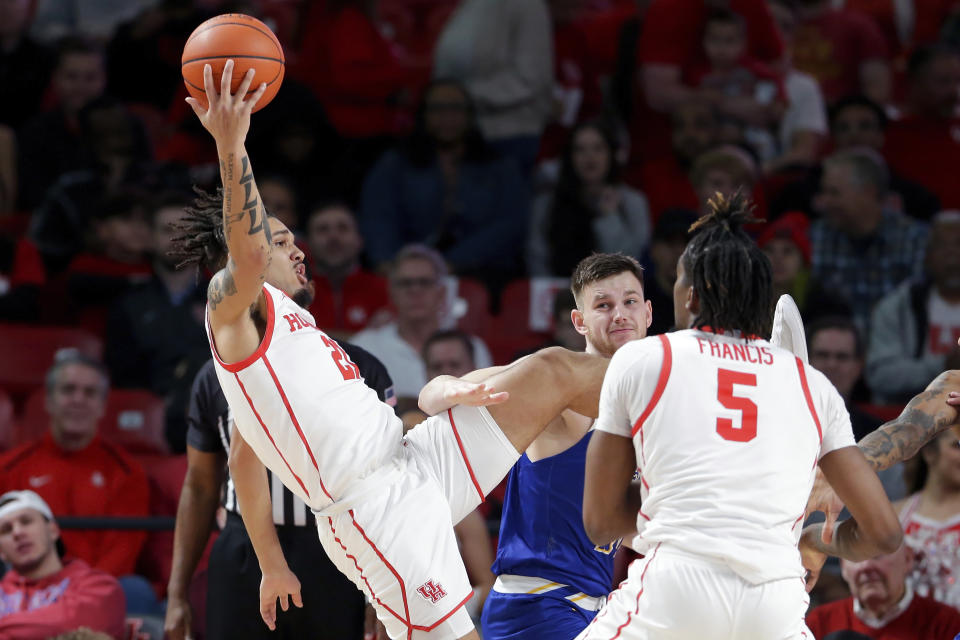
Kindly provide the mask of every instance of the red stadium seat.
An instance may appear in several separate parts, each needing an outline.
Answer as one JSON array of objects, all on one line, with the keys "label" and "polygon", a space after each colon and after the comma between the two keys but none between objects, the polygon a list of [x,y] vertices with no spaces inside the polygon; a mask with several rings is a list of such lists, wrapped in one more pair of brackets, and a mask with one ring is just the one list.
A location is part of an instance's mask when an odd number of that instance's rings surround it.
[{"label": "red stadium seat", "polygon": [[[137,455],[136,458],[144,468],[148,476],[150,487],[150,515],[164,515],[175,516],[187,468],[186,455]],[[146,577],[151,583],[160,598],[164,597],[171,570],[173,554],[173,531],[151,531],[138,559],[137,573]]]},{"label": "red stadium seat", "polygon": [[475,335],[485,335],[491,328],[493,320],[490,314],[490,299],[488,289],[480,282],[470,278],[459,278],[455,276],[451,276],[446,279],[448,307],[456,320],[456,326],[463,331]]},{"label": "red stadium seat", "polygon": [[35,388],[42,385],[46,372],[51,366],[57,351],[66,348],[74,348],[86,355],[99,359],[102,354],[103,345],[100,339],[84,330],[70,327],[40,327],[28,325],[0,324],[0,352],[3,356],[0,360],[0,384],[12,395],[25,395]]},{"label": "red stadium seat", "polygon": [[512,281],[504,290],[501,298],[500,313],[494,319],[491,332],[484,337],[493,354],[496,363],[501,364],[512,360],[517,351],[533,348],[548,341],[553,327],[553,307],[556,291],[569,287],[569,279],[544,277]]},{"label": "red stadium seat", "polygon": [[[100,423],[99,432],[102,437],[122,447],[130,453],[146,453],[165,454],[169,452],[164,435],[165,412],[163,399],[149,392],[140,390],[110,390],[104,416]],[[45,408],[45,389],[39,388],[28,398],[23,415],[15,432],[14,444],[19,445],[39,437],[45,433],[49,423],[49,418]]]},{"label": "red stadium seat", "polygon": [[860,403],[857,407],[864,412],[876,418],[885,422],[893,420],[899,416],[905,406],[901,405],[879,405],[864,403]]}]

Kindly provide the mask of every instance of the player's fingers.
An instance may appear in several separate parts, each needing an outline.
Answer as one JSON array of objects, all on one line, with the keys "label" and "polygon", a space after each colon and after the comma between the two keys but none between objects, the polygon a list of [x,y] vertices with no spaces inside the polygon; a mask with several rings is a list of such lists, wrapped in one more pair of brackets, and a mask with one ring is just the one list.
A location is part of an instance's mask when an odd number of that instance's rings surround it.
[{"label": "player's fingers", "polygon": [[261,601],[261,617],[270,630],[275,630],[276,610],[276,603],[275,599],[273,601],[268,603]]},{"label": "player's fingers", "polygon": [[299,585],[296,590],[291,593],[291,598],[294,605],[299,608],[303,607],[301,592]]},{"label": "player's fingers", "polygon": [[206,94],[209,105],[213,106],[218,98],[213,77],[213,72],[210,64],[205,64],[203,73],[204,83],[204,90]]},{"label": "player's fingers", "polygon": [[244,74],[236,92],[237,99],[240,101],[245,97],[249,89],[256,71],[251,66]]},{"label": "player's fingers", "polygon": [[487,400],[487,404],[500,404],[507,401],[509,398],[509,392],[503,391],[490,394]]},{"label": "player's fingers", "polygon": [[947,400],[948,404],[956,406],[960,404],[960,392],[953,391],[949,393]]},{"label": "player's fingers", "polygon": [[244,102],[243,106],[248,112],[252,112],[253,109],[265,92],[267,87],[266,83],[261,83],[255,92]]},{"label": "player's fingers", "polygon": [[231,90],[234,65],[234,61],[228,58],[221,74],[220,93],[221,97],[225,99],[231,97]]},{"label": "player's fingers", "polygon": [[822,531],[821,539],[824,544],[832,544],[835,526],[839,514],[839,510],[835,509],[834,505],[830,504],[825,511],[825,520]]},{"label": "player's fingers", "polygon": [[809,593],[815,585],[818,579],[820,574],[820,570],[816,570],[814,571],[809,571],[805,583],[806,591]]},{"label": "player's fingers", "polygon": [[282,611],[287,611],[289,608],[289,598],[288,594],[284,593],[279,596],[280,604]]},{"label": "player's fingers", "polygon": [[190,105],[190,106],[195,114],[199,117],[201,117],[205,114],[205,110],[201,106],[199,102],[195,98],[189,97],[184,100]]}]

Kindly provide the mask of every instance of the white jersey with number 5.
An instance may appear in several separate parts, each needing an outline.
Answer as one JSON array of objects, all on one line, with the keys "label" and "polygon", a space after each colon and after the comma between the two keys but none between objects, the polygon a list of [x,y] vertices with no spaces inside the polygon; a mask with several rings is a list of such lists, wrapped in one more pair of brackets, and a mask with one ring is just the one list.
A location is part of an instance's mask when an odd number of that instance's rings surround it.
[{"label": "white jersey with number 5", "polygon": [[227,364],[220,359],[208,321],[207,330],[219,382],[233,413],[238,430],[260,459],[291,490],[315,510],[321,510],[339,498],[351,484],[381,466],[400,446],[403,425],[389,406],[380,401],[375,391],[365,385],[356,366],[337,343],[316,327],[313,316],[274,286],[264,284],[267,314],[264,336],[257,350],[242,362]]},{"label": "white jersey with number 5", "polygon": [[785,350],[766,342],[688,329],[623,345],[612,358],[602,389],[597,429],[633,439],[643,483],[642,502],[634,548],[641,553],[660,544],[686,553],[721,560],[752,584],[803,575],[797,544],[805,507],[819,458],[830,451],[855,444],[843,399],[825,376]]}]

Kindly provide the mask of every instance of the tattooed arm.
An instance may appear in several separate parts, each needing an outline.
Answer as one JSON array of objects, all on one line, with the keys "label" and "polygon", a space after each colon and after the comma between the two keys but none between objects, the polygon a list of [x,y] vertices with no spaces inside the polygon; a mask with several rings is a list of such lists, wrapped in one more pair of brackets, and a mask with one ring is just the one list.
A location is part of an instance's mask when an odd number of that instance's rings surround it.
[{"label": "tattooed arm", "polygon": [[223,186],[223,216],[224,234],[229,250],[228,265],[213,277],[208,289],[208,297],[211,323],[216,327],[231,324],[245,315],[248,309],[259,299],[269,262],[272,239],[244,143],[249,126],[251,109],[266,88],[263,83],[248,99],[244,101],[253,79],[253,70],[245,75],[235,94],[230,93],[234,63],[228,60],[222,73],[219,94],[216,89],[211,68],[208,64],[204,71],[204,85],[209,106],[206,110],[192,97],[187,101],[216,142]]},{"label": "tattooed arm", "polygon": [[942,373],[930,383],[926,389],[911,400],[898,418],[883,425],[875,431],[863,438],[858,444],[874,471],[881,471],[916,454],[921,447],[933,439],[937,434],[958,423],[958,409],[947,403],[951,391],[960,391],[960,371],[954,370]]}]

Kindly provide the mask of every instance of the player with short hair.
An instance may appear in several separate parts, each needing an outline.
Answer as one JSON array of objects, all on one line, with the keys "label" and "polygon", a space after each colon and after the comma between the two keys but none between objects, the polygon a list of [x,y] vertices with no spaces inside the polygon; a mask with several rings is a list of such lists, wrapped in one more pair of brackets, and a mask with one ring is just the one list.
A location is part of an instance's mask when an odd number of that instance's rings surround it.
[{"label": "player with short hair", "polygon": [[[804,588],[804,570],[796,544],[817,464],[855,517],[839,525],[829,546],[821,542],[818,525],[804,532],[805,548],[817,543],[831,553],[855,560],[895,550],[903,539],[899,523],[878,479],[855,444],[843,400],[825,377],[794,354],[759,337],[770,334],[772,286],[770,262],[741,227],[753,220],[748,202],[739,193],[728,199],[718,196],[711,202],[712,213],[693,226],[698,230],[679,261],[674,296],[677,323],[692,328],[627,344],[613,356],[601,395],[601,414],[587,454],[583,521],[592,540],[599,545],[627,536],[645,557],[631,564],[627,580],[612,595],[605,609],[578,638],[735,638],[739,640],[812,637],[803,620],[808,601]],[[641,483],[632,482],[639,467]]]},{"label": "player with short hair", "polygon": [[[297,303],[306,287],[302,258],[287,228],[265,216],[244,144],[252,108],[267,87],[264,83],[244,101],[254,76],[248,72],[234,95],[230,91],[234,63],[227,60],[218,93],[209,64],[203,75],[209,108],[187,99],[217,144],[223,187],[223,229],[212,240],[224,240],[229,252],[228,265],[213,276],[208,291],[207,327],[218,376],[237,423],[229,460],[242,512],[262,569],[261,613],[270,627],[274,622],[277,597],[285,609],[288,595],[299,605],[299,584],[284,561],[269,514],[261,461],[315,511],[322,544],[335,565],[368,595],[392,639],[479,638],[463,606],[472,593],[451,526],[477,506],[552,418],[568,407],[584,415],[597,415],[599,391],[607,363],[603,358],[556,348],[542,351],[491,376],[481,370],[463,379],[442,377],[430,382],[420,395],[421,408],[434,416],[402,437],[400,420],[361,380],[356,368],[338,345],[315,326],[309,313]],[[188,237],[182,248],[202,258],[208,250],[207,243]]]},{"label": "player with short hair", "polygon": [[[484,608],[482,628],[485,640],[543,640],[574,637],[593,619],[613,585],[614,559],[620,541],[601,546],[592,543],[583,527],[584,472],[587,448],[593,434],[593,419],[568,410],[555,418],[530,446],[509,473],[494,571],[498,578]],[[586,338],[586,351],[608,358],[625,343],[645,337],[653,316],[650,302],[644,299],[642,269],[636,260],[622,254],[589,255],[575,267],[570,286],[577,306],[569,313],[574,328]]]}]

